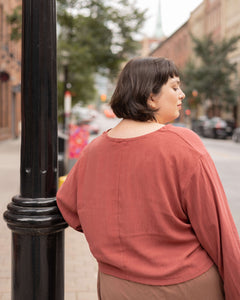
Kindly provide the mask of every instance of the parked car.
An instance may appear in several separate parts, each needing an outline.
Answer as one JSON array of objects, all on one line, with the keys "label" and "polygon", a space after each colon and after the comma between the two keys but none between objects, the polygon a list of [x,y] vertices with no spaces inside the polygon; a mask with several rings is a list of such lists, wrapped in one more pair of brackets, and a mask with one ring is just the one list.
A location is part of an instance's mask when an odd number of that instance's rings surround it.
[{"label": "parked car", "polygon": [[227,130],[228,136],[229,136],[231,137],[235,128],[236,128],[236,122],[233,120],[225,120],[227,124]]},{"label": "parked car", "polygon": [[76,104],[72,109],[72,113],[71,117],[72,119],[72,123],[77,125],[89,132],[89,134],[98,134],[100,130],[100,126],[99,125],[95,120],[98,115],[98,113],[96,110],[87,108],[82,106],[78,104]]},{"label": "parked car", "polygon": [[213,118],[205,120],[203,124],[203,135],[204,137],[217,138],[223,138],[223,139],[227,138],[228,134],[228,127],[227,122],[219,117],[213,117]]},{"label": "parked car", "polygon": [[74,122],[80,124],[87,124],[92,121],[95,117],[95,115],[93,115],[92,110],[89,109],[78,104],[76,104],[72,109],[72,119],[74,119]]},{"label": "parked car", "polygon": [[185,123],[177,122],[175,122],[171,124],[174,126],[177,127],[187,127]]},{"label": "parked car", "polygon": [[203,136],[203,131],[204,123],[208,121],[209,119],[208,120],[207,116],[201,116],[197,119],[192,120],[192,130],[198,134],[198,135]]},{"label": "parked car", "polygon": [[232,140],[237,143],[240,143],[240,127],[236,128],[235,128],[232,135]]}]

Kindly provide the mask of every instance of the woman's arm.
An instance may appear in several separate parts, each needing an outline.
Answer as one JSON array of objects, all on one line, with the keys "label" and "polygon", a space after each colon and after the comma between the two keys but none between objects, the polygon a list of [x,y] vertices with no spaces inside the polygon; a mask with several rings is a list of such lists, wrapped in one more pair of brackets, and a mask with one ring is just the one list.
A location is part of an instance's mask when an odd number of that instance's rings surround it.
[{"label": "woman's arm", "polygon": [[194,167],[194,171],[191,178],[184,190],[184,207],[194,231],[202,246],[207,252],[217,266],[224,283],[225,292],[226,296],[226,300],[236,300],[240,299],[240,242],[238,233],[231,214],[230,210],[223,187],[214,164],[208,153],[201,156],[199,160]]},{"label": "woman's arm", "polygon": [[79,218],[77,208],[77,198],[78,190],[80,187],[81,179],[80,181],[79,175],[80,171],[83,166],[82,160],[82,156],[75,164],[71,171],[69,173],[65,181],[60,188],[57,194],[57,204],[60,211],[64,219],[69,225],[70,226],[76,230],[82,232],[81,224]]}]

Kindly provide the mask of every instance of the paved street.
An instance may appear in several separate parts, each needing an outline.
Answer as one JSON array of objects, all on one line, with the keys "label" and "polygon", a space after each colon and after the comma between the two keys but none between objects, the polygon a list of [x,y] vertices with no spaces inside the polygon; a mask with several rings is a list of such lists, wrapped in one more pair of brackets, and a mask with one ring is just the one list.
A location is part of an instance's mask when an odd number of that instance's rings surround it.
[{"label": "paved street", "polygon": [[225,190],[231,210],[239,233],[240,233],[240,143],[235,143],[230,140],[215,140],[211,139],[203,138],[203,141],[207,149],[212,157],[214,161]]},{"label": "paved street", "polygon": [[[67,228],[65,238],[65,291],[66,293],[65,300],[97,300],[96,290],[97,272],[97,266],[94,260],[90,254],[84,236],[73,230]],[[222,180],[237,227],[240,233],[240,143],[236,144],[229,140],[221,140],[203,139],[203,141],[214,160],[220,176]],[[6,210],[7,204],[11,201],[11,197],[19,193],[20,139],[0,142],[0,164],[1,168],[0,179],[0,188],[1,192],[0,203],[1,215]],[[0,300],[10,300],[10,288],[11,232],[7,227],[1,216],[0,220],[0,262],[1,266],[0,271]],[[114,126],[119,121],[112,119],[107,119],[101,115],[98,118],[101,128],[101,132]]]}]

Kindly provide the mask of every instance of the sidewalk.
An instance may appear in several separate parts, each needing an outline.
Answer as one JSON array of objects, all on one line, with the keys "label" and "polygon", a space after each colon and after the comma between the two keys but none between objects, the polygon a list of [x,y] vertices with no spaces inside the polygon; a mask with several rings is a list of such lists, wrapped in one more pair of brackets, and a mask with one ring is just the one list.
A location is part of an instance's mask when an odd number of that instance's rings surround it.
[{"label": "sidewalk", "polygon": [[[20,139],[15,140],[0,141],[0,166],[1,170],[0,177],[0,189],[1,193],[0,200],[0,233],[1,231],[0,240],[0,300],[11,300],[11,231],[3,219],[2,215],[7,208],[7,204],[11,202],[11,198],[19,193],[20,177]],[[69,228],[65,230],[65,300],[97,300],[96,286],[97,278],[97,265],[90,253],[85,239],[83,235]]]}]

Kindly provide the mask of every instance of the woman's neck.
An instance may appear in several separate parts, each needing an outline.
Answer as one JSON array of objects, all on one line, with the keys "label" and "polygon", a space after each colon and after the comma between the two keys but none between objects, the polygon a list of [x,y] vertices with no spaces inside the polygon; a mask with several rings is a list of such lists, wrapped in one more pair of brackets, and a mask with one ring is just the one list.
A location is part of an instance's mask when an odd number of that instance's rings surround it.
[{"label": "woman's neck", "polygon": [[164,126],[164,124],[160,124],[155,121],[147,121],[145,122],[132,120],[130,119],[123,119],[121,122],[108,132],[109,137],[122,138],[128,138],[135,137],[147,134],[157,130]]}]

